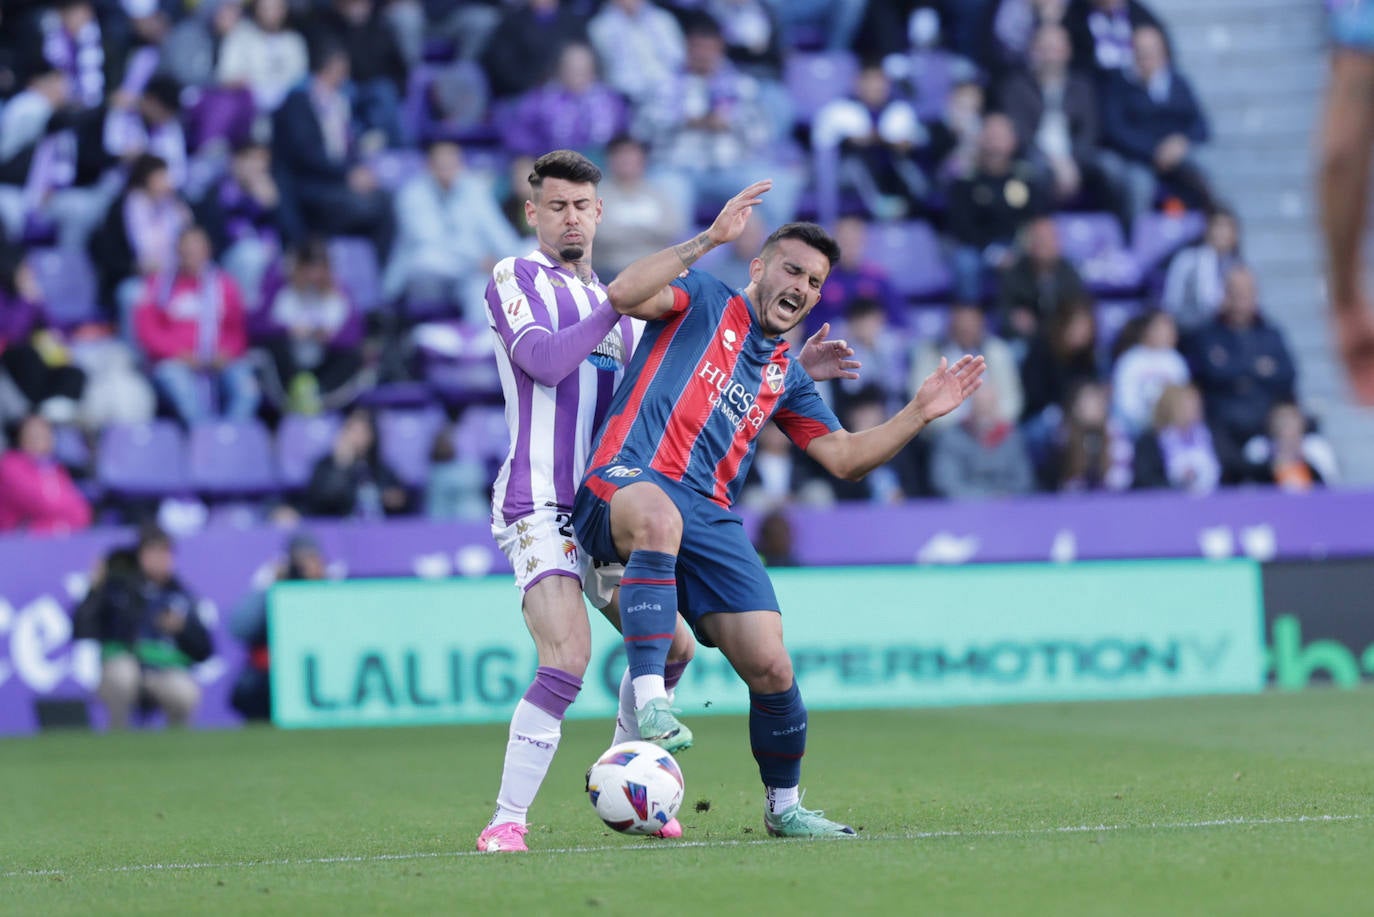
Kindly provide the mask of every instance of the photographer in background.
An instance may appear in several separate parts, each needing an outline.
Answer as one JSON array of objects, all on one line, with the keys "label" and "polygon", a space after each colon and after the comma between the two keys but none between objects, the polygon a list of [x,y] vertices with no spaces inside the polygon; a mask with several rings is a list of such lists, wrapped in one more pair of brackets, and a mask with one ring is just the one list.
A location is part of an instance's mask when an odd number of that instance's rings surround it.
[{"label": "photographer in background", "polygon": [[163,711],[170,726],[185,726],[200,705],[201,691],[189,672],[190,665],[207,660],[213,653],[212,638],[195,611],[196,599],[176,575],[172,538],[156,527],[142,529],[135,547],[114,550],[95,570],[90,591],[75,613],[75,638],[100,641],[102,664],[98,694],[107,709],[111,729],[127,729],[133,709],[151,705]]},{"label": "photographer in background", "polygon": [[[267,627],[267,597],[271,587],[271,583],[265,588],[256,590],[239,603],[229,619],[229,629],[245,646],[248,652],[244,667],[235,682],[230,699],[232,707],[248,720],[269,720],[271,715],[270,663]],[[315,539],[307,533],[298,533],[288,541],[286,557],[278,564],[273,582],[327,579],[327,562]]]}]

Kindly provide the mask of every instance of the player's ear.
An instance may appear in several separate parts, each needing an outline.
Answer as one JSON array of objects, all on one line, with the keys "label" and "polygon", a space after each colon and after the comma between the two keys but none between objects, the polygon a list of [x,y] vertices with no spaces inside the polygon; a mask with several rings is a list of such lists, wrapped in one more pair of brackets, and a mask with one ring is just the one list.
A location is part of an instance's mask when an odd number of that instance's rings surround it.
[{"label": "player's ear", "polygon": [[764,263],[761,257],[755,257],[750,264],[750,278],[751,282],[757,282],[762,276],[764,268]]},{"label": "player's ear", "polygon": [[602,220],[604,203],[602,199],[598,197],[595,203],[595,216],[594,220],[598,225]]},{"label": "player's ear", "polygon": [[535,205],[533,201],[527,199],[524,204],[525,214],[527,225],[533,229],[537,228],[536,213]]}]

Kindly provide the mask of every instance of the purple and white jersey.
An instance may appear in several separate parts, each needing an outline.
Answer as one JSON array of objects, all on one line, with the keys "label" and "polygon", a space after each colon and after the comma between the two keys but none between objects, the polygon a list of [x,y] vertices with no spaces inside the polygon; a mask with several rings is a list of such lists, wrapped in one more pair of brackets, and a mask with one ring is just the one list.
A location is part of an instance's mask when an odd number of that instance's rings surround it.
[{"label": "purple and white jersey", "polygon": [[505,414],[512,442],[493,489],[493,526],[507,525],[543,506],[570,511],[591,450],[591,439],[605,417],[613,391],[621,380],[631,352],[643,328],[643,323],[623,317],[590,356],[578,364],[578,368],[553,386],[541,385],[511,361],[510,354],[526,334],[552,333],[580,321],[608,300],[605,286],[594,278],[588,284],[537,250],[525,258],[507,258],[496,264],[486,295],[488,321],[499,342],[496,356],[505,402]]}]

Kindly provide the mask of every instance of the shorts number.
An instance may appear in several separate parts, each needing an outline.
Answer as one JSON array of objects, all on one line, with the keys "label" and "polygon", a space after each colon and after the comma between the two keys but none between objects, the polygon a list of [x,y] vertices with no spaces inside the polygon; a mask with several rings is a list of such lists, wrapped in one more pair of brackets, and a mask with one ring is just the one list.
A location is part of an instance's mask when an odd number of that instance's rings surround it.
[{"label": "shorts number", "polygon": [[571,522],[571,515],[567,513],[558,513],[555,518],[558,528],[559,533],[566,538],[573,538],[573,532]]}]

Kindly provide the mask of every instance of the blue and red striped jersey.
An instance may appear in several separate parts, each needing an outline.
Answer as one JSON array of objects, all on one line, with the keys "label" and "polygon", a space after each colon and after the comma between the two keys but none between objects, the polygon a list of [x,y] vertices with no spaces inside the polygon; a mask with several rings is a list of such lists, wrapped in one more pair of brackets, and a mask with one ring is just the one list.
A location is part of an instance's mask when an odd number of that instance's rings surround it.
[{"label": "blue and red striped jersey", "polygon": [[840,429],[839,421],[817,392],[813,380],[787,353],[789,346],[782,338],[766,336],[748,299],[705,272],[693,271],[673,283],[674,308],[666,317],[648,323],[627,371],[625,381],[616,391],[589,464],[591,468],[615,463],[650,467],[686,485],[728,509],[736,500],[755,450],[756,438],[769,418],[802,450],[815,438]]}]

